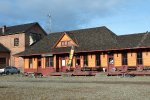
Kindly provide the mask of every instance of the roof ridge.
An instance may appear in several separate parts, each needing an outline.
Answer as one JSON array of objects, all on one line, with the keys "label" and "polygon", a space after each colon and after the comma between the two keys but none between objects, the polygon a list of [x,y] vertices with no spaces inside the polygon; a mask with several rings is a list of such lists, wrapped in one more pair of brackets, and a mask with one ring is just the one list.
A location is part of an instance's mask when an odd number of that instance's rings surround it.
[{"label": "roof ridge", "polygon": [[37,22],[31,22],[33,23],[29,23],[19,24],[11,26],[5,26],[8,28],[21,26],[33,24],[33,25],[39,23]]},{"label": "roof ridge", "polygon": [[40,25],[36,22],[32,22],[34,23],[29,23],[17,25],[11,26],[6,26],[5,33],[6,34],[2,34],[2,30],[0,30],[0,35],[3,35],[14,34],[22,32],[26,32],[28,30],[33,26],[36,25]]},{"label": "roof ridge", "polygon": [[102,26],[98,27],[88,28],[84,28],[72,30],[67,30],[58,32],[48,33],[50,34],[59,33],[66,32],[69,33],[67,32],[71,33],[72,31],[76,31],[89,30],[99,28],[97,29],[101,28],[105,28],[109,30],[106,26]]},{"label": "roof ridge", "polygon": [[97,29],[101,28],[105,28],[109,29],[105,26],[99,26],[101,27],[96,27],[88,28],[84,28],[72,30],[64,31],[66,32],[79,31],[86,30]]},{"label": "roof ridge", "polygon": [[[146,34],[148,32],[142,32],[140,33],[135,33],[129,34],[117,35],[120,36],[126,36],[133,35]],[[150,33],[149,31],[148,33]]]}]

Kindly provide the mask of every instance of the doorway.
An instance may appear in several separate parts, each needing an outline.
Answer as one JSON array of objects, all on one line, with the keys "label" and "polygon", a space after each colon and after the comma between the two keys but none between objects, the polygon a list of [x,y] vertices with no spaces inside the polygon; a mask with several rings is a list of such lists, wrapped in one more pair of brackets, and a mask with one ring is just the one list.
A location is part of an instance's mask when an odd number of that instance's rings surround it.
[{"label": "doorway", "polygon": [[37,72],[41,72],[41,67],[42,69],[41,64],[41,57],[38,57],[37,60]]},{"label": "doorway", "polygon": [[56,72],[59,72],[59,58],[60,57],[56,56]]},{"label": "doorway", "polygon": [[112,71],[115,71],[114,62],[114,54],[112,53],[108,53],[108,70],[110,71],[114,70]]},{"label": "doorway", "polygon": [[78,54],[76,57],[75,66],[77,67],[81,67],[81,65],[79,64],[81,64],[80,60],[80,56]]}]

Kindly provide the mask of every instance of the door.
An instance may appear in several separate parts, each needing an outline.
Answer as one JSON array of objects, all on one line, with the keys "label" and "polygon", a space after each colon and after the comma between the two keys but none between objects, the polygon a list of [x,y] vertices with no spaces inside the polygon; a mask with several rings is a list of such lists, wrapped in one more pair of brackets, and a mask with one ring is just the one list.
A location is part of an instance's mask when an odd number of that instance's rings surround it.
[{"label": "door", "polygon": [[37,58],[37,72],[39,72],[40,74],[41,70],[41,58],[39,58],[41,57]]},{"label": "door", "polygon": [[108,56],[108,70],[111,71],[115,71],[114,62],[114,54],[113,53],[109,53]]},{"label": "door", "polygon": [[62,72],[66,72],[67,68],[66,65],[66,61],[65,57],[61,57],[61,70]]},{"label": "door", "polygon": [[143,56],[142,51],[138,51],[137,54],[136,60],[137,70],[139,71],[143,71],[143,67],[144,69],[143,64]]},{"label": "door", "polygon": [[59,58],[60,57],[56,56],[56,72],[59,72]]},{"label": "door", "polygon": [[61,67],[65,67],[66,66],[66,62],[65,57],[61,57]]}]

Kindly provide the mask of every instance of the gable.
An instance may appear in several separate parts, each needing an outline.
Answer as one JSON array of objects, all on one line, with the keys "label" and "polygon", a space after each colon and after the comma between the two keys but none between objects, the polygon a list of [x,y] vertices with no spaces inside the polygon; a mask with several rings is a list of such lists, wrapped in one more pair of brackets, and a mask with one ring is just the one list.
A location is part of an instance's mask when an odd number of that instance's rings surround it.
[{"label": "gable", "polygon": [[67,47],[76,46],[78,45],[74,42],[76,41],[73,41],[65,32],[58,41],[55,46],[55,48],[63,47]]},{"label": "gable", "polygon": [[36,24],[34,25],[27,30],[26,33],[28,34],[26,34],[29,39],[29,45],[33,45],[34,44],[41,39],[47,35],[47,34],[39,24]]}]

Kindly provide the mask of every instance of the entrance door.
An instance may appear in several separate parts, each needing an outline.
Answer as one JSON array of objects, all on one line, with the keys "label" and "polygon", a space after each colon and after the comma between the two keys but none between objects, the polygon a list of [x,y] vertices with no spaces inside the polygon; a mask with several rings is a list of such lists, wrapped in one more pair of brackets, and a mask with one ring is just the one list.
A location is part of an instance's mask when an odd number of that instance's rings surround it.
[{"label": "entrance door", "polygon": [[59,72],[59,57],[56,56],[56,72]]},{"label": "entrance door", "polygon": [[108,56],[108,70],[110,71],[114,70],[115,72],[114,61],[114,57],[113,53],[109,53]]},{"label": "entrance door", "polygon": [[61,57],[61,67],[65,67],[66,66],[66,62],[65,57]]},{"label": "entrance door", "polygon": [[61,70],[62,72],[66,72],[67,68],[66,65],[66,61],[65,57],[61,57]]},{"label": "entrance door", "polygon": [[39,58],[41,57],[37,58],[37,72],[41,72],[41,58]]},{"label": "entrance door", "polygon": [[137,59],[136,57],[137,62],[136,60],[137,64],[137,69],[138,71],[142,71],[143,69],[143,58],[142,51],[138,51],[137,54]]}]

